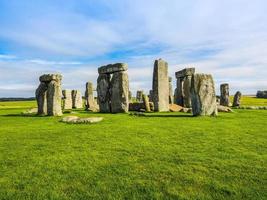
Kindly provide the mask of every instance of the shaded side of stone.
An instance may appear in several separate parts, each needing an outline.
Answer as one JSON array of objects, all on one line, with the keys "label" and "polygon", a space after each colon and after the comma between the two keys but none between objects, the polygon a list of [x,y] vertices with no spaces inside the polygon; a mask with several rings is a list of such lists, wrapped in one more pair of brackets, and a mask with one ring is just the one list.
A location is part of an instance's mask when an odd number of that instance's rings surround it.
[{"label": "shaded side of stone", "polygon": [[99,74],[97,81],[97,96],[99,107],[100,112],[104,113],[108,113],[111,112],[110,101],[111,96],[110,91],[110,75],[108,74]]}]

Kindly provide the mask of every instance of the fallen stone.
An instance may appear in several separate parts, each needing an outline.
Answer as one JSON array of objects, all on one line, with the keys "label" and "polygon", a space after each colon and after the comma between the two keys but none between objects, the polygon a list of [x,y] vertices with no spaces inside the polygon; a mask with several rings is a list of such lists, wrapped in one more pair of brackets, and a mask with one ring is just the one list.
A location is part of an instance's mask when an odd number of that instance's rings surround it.
[{"label": "fallen stone", "polygon": [[172,112],[179,112],[184,108],[182,106],[175,104],[170,104],[169,106],[169,110]]},{"label": "fallen stone", "polygon": [[75,116],[68,116],[63,118],[62,117],[61,122],[69,123],[78,124],[90,124],[97,123],[103,120],[103,118],[101,117],[94,117],[86,118],[82,118]]},{"label": "fallen stone", "polygon": [[218,112],[232,112],[234,111],[230,108],[226,106],[218,105],[217,104],[217,108]]}]

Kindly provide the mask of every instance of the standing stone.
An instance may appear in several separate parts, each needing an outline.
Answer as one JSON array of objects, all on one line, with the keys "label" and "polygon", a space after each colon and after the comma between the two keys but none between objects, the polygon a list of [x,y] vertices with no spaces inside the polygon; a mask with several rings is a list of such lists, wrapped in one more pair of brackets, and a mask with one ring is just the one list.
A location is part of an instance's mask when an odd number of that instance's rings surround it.
[{"label": "standing stone", "polygon": [[132,93],[129,89],[129,96],[128,94],[129,103],[133,102],[132,101]]},{"label": "standing stone", "polygon": [[126,72],[120,71],[122,72],[115,72],[112,77],[111,84],[112,88],[111,89],[111,112],[114,113],[119,113],[128,112],[129,100],[129,86],[128,75]]},{"label": "standing stone", "polygon": [[220,105],[227,106],[229,106],[230,101],[229,100],[229,84],[221,84],[220,87],[220,93],[221,91],[220,100]]},{"label": "standing stone", "polygon": [[62,114],[62,110],[61,103],[62,97],[61,82],[56,80],[52,80],[48,85],[47,94],[47,114],[50,116],[61,116]]},{"label": "standing stone", "polygon": [[62,91],[63,97],[63,110],[67,110],[72,109],[72,91],[70,90],[64,90]]},{"label": "standing stone", "polygon": [[233,106],[236,107],[240,106],[242,104],[240,103],[242,95],[240,91],[237,91],[235,95],[234,94]]},{"label": "standing stone", "polygon": [[157,60],[156,60],[154,64],[153,81],[153,100],[155,111],[163,112],[164,111],[169,111],[169,86],[168,67],[168,63],[161,59]]},{"label": "standing stone", "polygon": [[196,74],[192,76],[191,88],[191,92],[192,110],[194,116],[206,116],[204,115],[211,116],[217,116],[218,112],[217,111],[216,97],[215,90],[214,82],[212,76],[213,75],[201,74]]},{"label": "standing stone", "polygon": [[115,64],[111,64],[98,68],[98,72],[99,74],[97,82],[98,104],[99,102],[100,112],[110,112],[115,113],[124,112],[128,112],[129,100],[129,84],[127,71],[128,67],[127,64],[123,63],[117,63]]},{"label": "standing stone", "polygon": [[177,86],[175,90],[175,100],[174,102],[178,105],[189,108],[191,107],[191,95],[190,91],[191,85],[191,80],[192,76],[195,72],[195,68],[186,68],[184,69],[179,71],[175,73],[177,80]]},{"label": "standing stone", "polygon": [[95,106],[94,98],[93,93],[93,83],[89,82],[86,83],[85,98],[85,108],[86,110],[93,109]]},{"label": "standing stone", "polygon": [[40,84],[36,91],[36,95],[38,107],[38,114],[43,115],[55,116],[59,116],[62,115],[61,101],[62,95],[61,84],[62,76],[59,74],[45,74],[39,77],[39,79],[41,83]]},{"label": "standing stone", "polygon": [[140,90],[141,91],[137,91],[136,96],[136,101],[138,102],[142,102],[143,99],[142,98],[144,92]]},{"label": "standing stone", "polygon": [[110,96],[111,98],[110,89],[110,75],[108,74],[99,74],[99,76],[97,80],[97,87],[98,101],[100,112],[105,113],[109,113],[111,111],[110,104]]},{"label": "standing stone", "polygon": [[153,102],[153,90],[150,90],[149,93],[149,102]]},{"label": "standing stone", "polygon": [[38,115],[47,115],[47,87],[46,83],[43,82],[42,81],[36,90],[36,96],[38,108]]},{"label": "standing stone", "polygon": [[177,105],[184,106],[183,91],[183,84],[184,82],[182,78],[177,78],[175,93],[174,98],[175,98],[175,102]]},{"label": "standing stone", "polygon": [[147,95],[143,94],[142,97],[144,103],[145,109],[148,113],[149,112],[151,111],[148,97]]},{"label": "standing stone", "polygon": [[83,107],[83,104],[81,92],[78,90],[72,90],[72,107],[76,109],[79,109]]},{"label": "standing stone", "polygon": [[173,78],[169,77],[169,104],[173,104],[174,103],[173,90],[172,83],[172,79]]}]

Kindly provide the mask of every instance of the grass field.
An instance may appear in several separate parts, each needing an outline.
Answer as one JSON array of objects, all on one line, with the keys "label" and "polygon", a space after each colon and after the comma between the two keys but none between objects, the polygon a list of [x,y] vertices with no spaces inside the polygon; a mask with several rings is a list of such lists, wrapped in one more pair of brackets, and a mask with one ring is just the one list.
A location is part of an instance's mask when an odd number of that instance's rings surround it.
[{"label": "grass field", "polygon": [[[81,124],[66,124],[59,122],[62,117],[47,117],[25,116],[19,114],[26,109],[35,106],[36,102],[0,102],[0,199],[122,199],[267,199],[267,110],[237,110],[233,113],[222,113],[216,118],[205,117],[193,118],[190,114],[176,113],[160,113],[147,114],[143,117],[137,117],[126,114],[96,114],[79,111],[76,115],[83,116],[104,116],[104,121],[98,124],[91,125]],[[267,105],[266,101],[247,97],[245,101],[247,105]]]}]

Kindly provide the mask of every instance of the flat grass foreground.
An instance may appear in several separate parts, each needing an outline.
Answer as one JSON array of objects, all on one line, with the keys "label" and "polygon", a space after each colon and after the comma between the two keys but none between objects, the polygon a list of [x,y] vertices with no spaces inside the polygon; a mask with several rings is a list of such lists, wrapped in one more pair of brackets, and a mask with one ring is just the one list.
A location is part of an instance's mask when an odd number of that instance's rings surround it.
[{"label": "flat grass foreground", "polygon": [[[96,116],[104,117],[103,121],[98,124],[66,124],[58,121],[63,117],[50,117],[24,116],[20,113],[28,108],[35,106],[35,102],[0,102],[0,199],[127,199],[267,199],[267,110],[237,110],[233,113],[222,113],[217,117],[193,117],[189,114],[179,113],[154,113],[143,116],[131,116],[127,114],[111,114],[87,113],[79,110],[75,115],[83,117]],[[253,99],[246,101],[253,104]],[[66,116],[75,114],[64,114]]]}]

